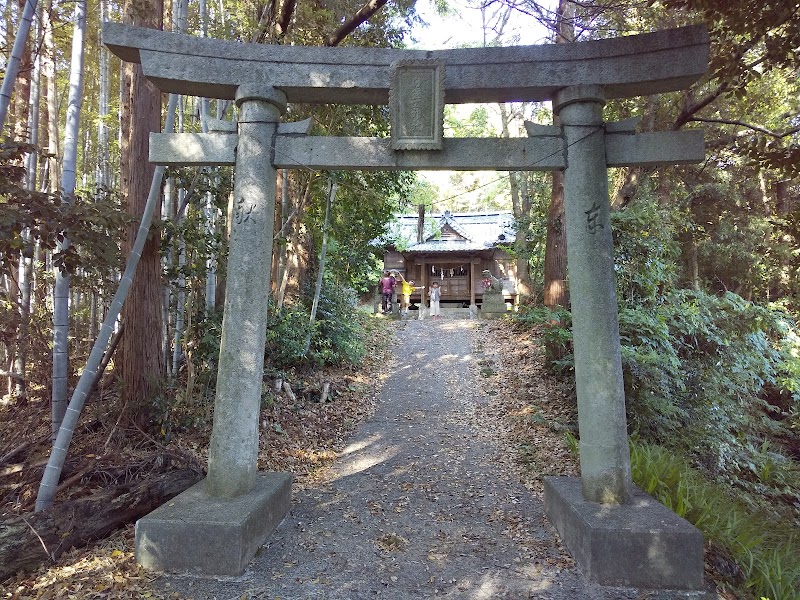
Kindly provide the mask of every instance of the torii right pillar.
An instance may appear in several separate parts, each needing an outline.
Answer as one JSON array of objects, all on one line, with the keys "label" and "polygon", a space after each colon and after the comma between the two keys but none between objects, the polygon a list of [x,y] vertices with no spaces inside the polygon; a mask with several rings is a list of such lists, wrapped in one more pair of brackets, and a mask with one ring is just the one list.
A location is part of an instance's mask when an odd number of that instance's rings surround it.
[{"label": "torii right pillar", "polygon": [[580,478],[545,477],[545,503],[548,516],[557,528],[568,550],[591,580],[601,584],[656,589],[703,590],[703,538],[699,530],[635,487],[632,483],[625,406],[607,176],[605,129],[602,113],[605,100],[601,86],[574,86],[559,91],[553,101],[554,112],[560,115],[566,158],[564,181],[568,273],[571,304],[580,444]]},{"label": "torii right pillar", "polygon": [[618,312],[605,152],[605,138],[602,111],[605,102],[601,88],[594,86],[565,88],[554,100],[554,110],[560,115],[567,155],[567,166],[564,177],[565,211],[567,234],[567,253],[573,326],[575,365],[580,437],[580,461],[583,496],[588,500],[606,504],[625,504],[630,498],[631,477],[618,321]]}]

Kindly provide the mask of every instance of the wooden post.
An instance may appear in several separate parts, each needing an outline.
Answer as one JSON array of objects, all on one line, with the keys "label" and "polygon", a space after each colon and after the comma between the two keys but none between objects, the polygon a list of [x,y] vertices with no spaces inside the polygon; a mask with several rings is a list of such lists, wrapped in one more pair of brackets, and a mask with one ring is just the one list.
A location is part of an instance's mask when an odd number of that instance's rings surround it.
[{"label": "wooden post", "polygon": [[475,259],[470,260],[470,277],[469,281],[470,297],[470,309],[477,306],[476,305],[475,280]]},{"label": "wooden post", "polygon": [[420,293],[421,294],[420,303],[420,318],[422,318],[423,314],[422,312],[426,305],[425,301],[426,295],[429,289],[429,275],[427,271],[427,264],[424,258],[421,263],[421,270],[420,285],[423,286]]}]

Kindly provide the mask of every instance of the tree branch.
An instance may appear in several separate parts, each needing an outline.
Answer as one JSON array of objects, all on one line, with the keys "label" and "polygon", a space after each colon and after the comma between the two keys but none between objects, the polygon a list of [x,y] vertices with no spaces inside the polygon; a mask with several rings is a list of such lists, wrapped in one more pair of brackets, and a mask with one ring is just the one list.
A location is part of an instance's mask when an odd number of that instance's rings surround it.
[{"label": "tree branch", "polygon": [[779,139],[790,136],[800,131],[800,126],[793,128],[782,133],[777,132],[755,125],[741,121],[724,119],[712,118],[692,117],[687,120],[694,122],[714,123],[732,125],[744,127],[770,136]]},{"label": "tree branch", "polygon": [[281,37],[286,34],[291,18],[294,13],[296,5],[296,0],[284,0],[281,6],[280,12],[274,28],[277,36]]},{"label": "tree branch", "polygon": [[355,30],[360,25],[366,21],[386,4],[388,0],[369,0],[365,5],[354,14],[352,18],[343,24],[330,36],[324,38],[324,45],[330,47],[337,46],[344,38]]},{"label": "tree branch", "polygon": [[275,9],[275,0],[271,0],[263,9],[261,13],[253,35],[251,38],[251,43],[258,43],[262,41],[272,20]]},{"label": "tree branch", "polygon": [[706,106],[710,104],[726,91],[728,90],[728,85],[724,82],[715,90],[698,102],[693,105],[686,108],[681,112],[673,125],[672,129],[676,131],[692,119],[693,115]]}]

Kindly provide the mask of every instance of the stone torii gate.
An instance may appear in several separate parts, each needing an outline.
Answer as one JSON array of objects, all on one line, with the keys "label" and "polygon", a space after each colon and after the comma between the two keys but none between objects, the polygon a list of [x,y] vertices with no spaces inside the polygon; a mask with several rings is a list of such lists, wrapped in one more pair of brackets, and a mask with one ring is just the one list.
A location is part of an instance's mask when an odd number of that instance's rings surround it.
[{"label": "stone torii gate", "polygon": [[[707,71],[708,37],[702,25],[620,38],[560,45],[427,51],[362,48],[322,48],[245,44],[104,23],[103,42],[124,61],[141,63],[144,75],[162,91],[234,100],[239,108],[238,126],[230,123],[208,134],[151,134],[150,160],[162,165],[235,165],[234,207],[213,429],[207,479],[137,523],[136,559],[147,568],[238,575],[289,509],[291,474],[257,473],[258,427],[266,323],[265,304],[269,291],[277,168],[404,170],[564,170],[569,279],[572,308],[580,439],[581,478],[547,478],[545,506],[570,551],[591,579],[603,584],[661,588],[699,589],[702,585],[703,557],[701,533],[632,486],[623,387],[606,168],[696,163],[704,158],[702,130],[635,134],[636,120],[605,124],[601,112],[606,99],[649,95],[686,88]],[[527,139],[451,139],[442,137],[443,103],[530,101],[551,100],[561,119],[561,127],[527,124]],[[391,105],[392,138],[323,137],[307,135],[309,123],[279,123],[288,102]]]}]

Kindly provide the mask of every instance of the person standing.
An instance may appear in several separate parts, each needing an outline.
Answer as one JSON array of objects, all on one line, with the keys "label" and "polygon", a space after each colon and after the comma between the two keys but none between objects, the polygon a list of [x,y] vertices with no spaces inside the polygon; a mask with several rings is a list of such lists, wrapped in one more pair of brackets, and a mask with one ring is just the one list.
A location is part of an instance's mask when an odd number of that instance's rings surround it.
[{"label": "person standing", "polygon": [[392,299],[394,292],[395,284],[395,280],[388,271],[386,271],[380,281],[380,284],[382,296],[382,311],[384,314],[392,311]]},{"label": "person standing", "polygon": [[433,318],[440,318],[440,307],[441,289],[438,282],[434,281],[432,284],[428,294],[430,302],[430,316]]},{"label": "person standing", "polygon": [[402,273],[397,273],[401,281],[401,291],[403,299],[401,306],[402,312],[408,313],[410,305],[410,299],[413,292],[418,289],[422,290],[425,286],[415,287],[415,281],[411,280],[407,281],[404,277]]}]

